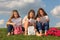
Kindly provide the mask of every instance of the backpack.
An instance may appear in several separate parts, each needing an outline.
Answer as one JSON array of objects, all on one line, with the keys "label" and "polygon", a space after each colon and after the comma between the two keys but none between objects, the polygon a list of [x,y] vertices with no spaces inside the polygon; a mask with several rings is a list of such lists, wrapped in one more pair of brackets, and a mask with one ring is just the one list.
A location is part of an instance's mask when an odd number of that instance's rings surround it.
[{"label": "backpack", "polygon": [[14,34],[22,34],[23,33],[22,28],[21,26],[17,26],[15,27],[14,28]]},{"label": "backpack", "polygon": [[35,33],[34,26],[29,26],[28,29],[28,35],[35,35]]}]

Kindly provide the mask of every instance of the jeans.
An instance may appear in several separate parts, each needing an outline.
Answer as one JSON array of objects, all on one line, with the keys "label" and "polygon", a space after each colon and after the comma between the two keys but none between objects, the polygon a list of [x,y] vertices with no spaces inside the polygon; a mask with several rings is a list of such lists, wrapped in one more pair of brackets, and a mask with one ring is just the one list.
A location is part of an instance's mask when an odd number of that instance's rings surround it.
[{"label": "jeans", "polygon": [[49,22],[47,22],[43,24],[44,30],[46,30],[46,32],[49,28]]},{"label": "jeans", "polygon": [[43,30],[47,31],[49,28],[49,22],[47,22],[42,25],[42,23],[37,21],[36,22],[36,27],[37,31],[42,30]]},{"label": "jeans", "polygon": [[11,32],[13,30],[13,26],[11,25],[9,25],[7,26],[8,32]]}]

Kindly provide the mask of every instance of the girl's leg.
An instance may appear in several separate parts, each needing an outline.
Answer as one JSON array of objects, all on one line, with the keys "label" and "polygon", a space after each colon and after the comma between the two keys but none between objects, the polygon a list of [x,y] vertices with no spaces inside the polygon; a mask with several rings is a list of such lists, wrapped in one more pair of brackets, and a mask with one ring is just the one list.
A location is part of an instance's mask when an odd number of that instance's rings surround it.
[{"label": "girl's leg", "polygon": [[25,30],[23,26],[22,29],[23,33]]},{"label": "girl's leg", "polygon": [[45,28],[45,36],[47,33],[48,28],[49,30],[49,22],[47,22],[44,24]]},{"label": "girl's leg", "polygon": [[25,35],[27,35],[28,29],[28,21],[26,21],[24,25],[25,31]]},{"label": "girl's leg", "polygon": [[8,25],[7,30],[8,28],[8,32],[7,36],[9,36],[10,35],[13,28],[13,26],[12,25]]},{"label": "girl's leg", "polygon": [[40,22],[36,22],[36,26],[39,33],[40,31],[40,37],[42,34],[42,23]]}]

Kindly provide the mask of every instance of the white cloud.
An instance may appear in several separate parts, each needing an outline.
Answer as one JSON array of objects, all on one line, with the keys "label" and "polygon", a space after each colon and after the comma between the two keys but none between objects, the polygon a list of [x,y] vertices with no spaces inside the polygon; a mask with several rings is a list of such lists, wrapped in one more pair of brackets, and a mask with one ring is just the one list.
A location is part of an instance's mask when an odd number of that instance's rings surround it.
[{"label": "white cloud", "polygon": [[[23,9],[24,10],[27,10],[31,8],[35,9],[36,7],[36,9],[40,7],[45,7],[46,5],[41,1],[43,0],[0,0],[0,14],[8,14],[9,15],[12,10],[16,9],[20,11],[21,8],[23,13]],[[27,9],[25,9],[25,8],[26,8]]]},{"label": "white cloud", "polygon": [[[28,5],[28,4],[30,4],[30,3],[34,3],[36,0],[0,0],[0,14],[3,13],[3,10],[6,10],[4,11],[5,13],[7,12],[8,13],[7,10],[11,10],[11,9],[14,9],[18,7],[20,8],[22,8]],[[1,10],[2,10],[2,11]],[[6,12],[5,11],[6,11]]]},{"label": "white cloud", "polygon": [[4,13],[8,14],[6,13],[11,13],[8,11],[0,11],[0,14]]},{"label": "white cloud", "polygon": [[3,25],[4,24],[4,20],[2,18],[0,21],[0,25]]},{"label": "white cloud", "polygon": [[34,3],[35,0],[24,0],[24,2],[29,3]]},{"label": "white cloud", "polygon": [[37,3],[41,4],[43,2],[40,0],[0,0],[0,8],[3,7],[13,8],[16,7],[24,7],[28,5],[28,4],[35,3],[38,5]]},{"label": "white cloud", "polygon": [[2,15],[6,16],[6,17],[11,15],[13,13],[10,11],[0,11],[0,15]]},{"label": "white cloud", "polygon": [[11,8],[18,6],[23,7],[24,5],[25,4],[21,1],[13,1],[9,2],[7,5],[6,3],[6,7],[10,7]]},{"label": "white cloud", "polygon": [[[0,0],[0,7],[6,7],[11,8],[16,7],[20,6],[18,7],[23,7],[30,3],[34,3],[35,0]],[[1,6],[1,4],[2,4],[2,5]]]},{"label": "white cloud", "polygon": [[54,27],[60,27],[60,22],[56,23],[56,26]]},{"label": "white cloud", "polygon": [[35,0],[12,0],[14,1],[6,2],[8,3],[4,6],[12,8],[17,6],[22,7],[26,6],[28,3],[34,3]]},{"label": "white cloud", "polygon": [[60,5],[55,7],[51,10],[52,15],[58,17],[60,17]]},{"label": "white cloud", "polygon": [[1,1],[7,1],[5,0],[0,0]]}]

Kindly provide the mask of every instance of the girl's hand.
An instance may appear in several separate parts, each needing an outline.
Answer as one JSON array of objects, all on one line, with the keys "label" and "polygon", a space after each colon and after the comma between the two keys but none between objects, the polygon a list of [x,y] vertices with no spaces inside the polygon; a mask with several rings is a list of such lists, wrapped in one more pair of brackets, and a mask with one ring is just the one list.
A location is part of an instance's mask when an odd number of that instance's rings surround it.
[{"label": "girl's hand", "polygon": [[15,23],[7,22],[6,24],[8,25],[9,24],[15,26],[13,25],[17,25]]},{"label": "girl's hand", "polygon": [[14,26],[17,24],[13,23],[11,24]]},{"label": "girl's hand", "polygon": [[44,25],[44,23],[41,24]]},{"label": "girl's hand", "polygon": [[51,20],[47,19],[45,20],[48,22]]},{"label": "girl's hand", "polygon": [[29,26],[32,26],[33,24],[34,23],[29,23]]},{"label": "girl's hand", "polygon": [[37,29],[34,29],[35,32],[37,32]]},{"label": "girl's hand", "polygon": [[37,21],[40,22],[40,18],[37,18]]}]

